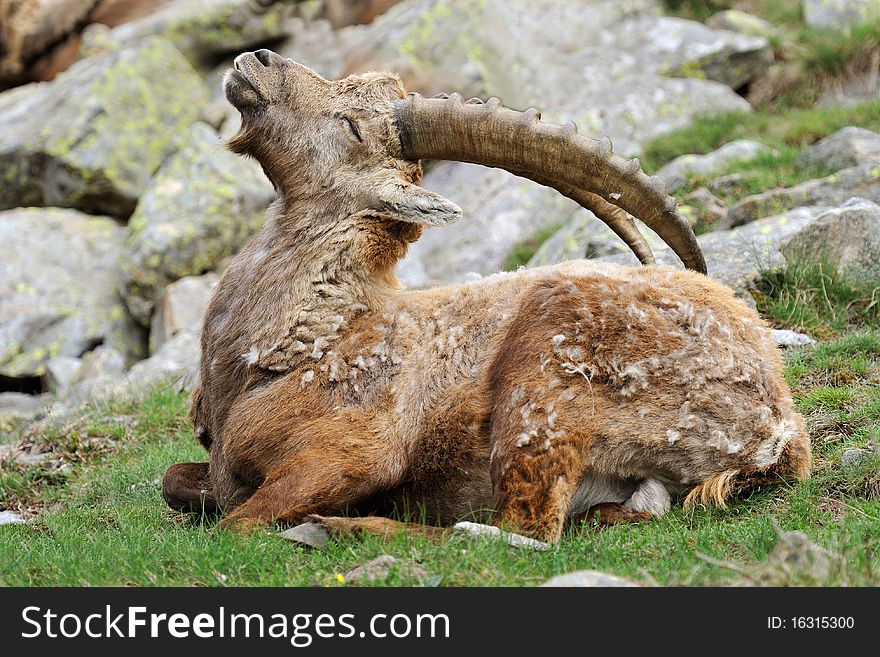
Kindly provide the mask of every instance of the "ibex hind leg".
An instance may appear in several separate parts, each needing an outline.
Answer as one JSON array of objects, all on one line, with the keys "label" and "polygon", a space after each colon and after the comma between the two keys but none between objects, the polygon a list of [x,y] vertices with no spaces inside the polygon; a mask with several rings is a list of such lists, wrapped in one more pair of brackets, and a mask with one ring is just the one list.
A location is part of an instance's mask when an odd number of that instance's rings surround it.
[{"label": "ibex hind leg", "polygon": [[523,296],[521,305],[511,322],[490,367],[488,385],[492,397],[490,471],[498,508],[494,523],[544,541],[558,541],[572,500],[587,467],[587,456],[601,411],[598,406],[601,384],[593,385],[585,371],[580,374],[563,369],[558,351],[580,331],[577,309],[586,304],[577,286],[563,278],[552,277],[537,283]]}]

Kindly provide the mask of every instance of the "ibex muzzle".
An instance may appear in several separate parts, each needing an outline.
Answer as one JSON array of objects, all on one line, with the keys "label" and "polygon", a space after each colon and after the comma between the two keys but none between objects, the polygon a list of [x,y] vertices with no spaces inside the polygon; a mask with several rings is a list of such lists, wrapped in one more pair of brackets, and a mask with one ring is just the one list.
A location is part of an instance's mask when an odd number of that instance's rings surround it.
[{"label": "ibex muzzle", "polygon": [[[216,287],[204,321],[200,386],[193,393],[191,416],[211,463],[174,465],[166,478],[166,500],[186,511],[216,504],[230,527],[299,521],[313,514],[387,513],[395,509],[422,509],[431,521],[447,525],[462,519],[488,520],[545,540],[558,540],[565,520],[599,507],[606,518],[642,518],[666,512],[674,494],[688,492],[687,502],[723,502],[737,491],[787,476],[809,474],[810,444],[781,373],[780,356],[762,320],[722,286],[704,276],[705,264],[691,229],[660,182],[611,152],[610,142],[580,137],[574,127],[543,124],[537,111],[513,112],[498,103],[408,95],[393,74],[369,73],[329,82],[305,67],[265,50],[240,55],[225,81],[226,96],[242,113],[242,126],[229,147],[257,159],[279,191],[261,230],[234,259]],[[662,236],[692,271],[574,261],[432,290],[404,291],[395,278],[395,266],[425,226],[443,226],[461,217],[456,204],[419,187],[421,158],[443,158],[499,167],[554,188],[589,208],[625,240],[645,264],[654,260],[632,217],[638,217]],[[321,519],[333,526],[387,532],[393,521]]]}]

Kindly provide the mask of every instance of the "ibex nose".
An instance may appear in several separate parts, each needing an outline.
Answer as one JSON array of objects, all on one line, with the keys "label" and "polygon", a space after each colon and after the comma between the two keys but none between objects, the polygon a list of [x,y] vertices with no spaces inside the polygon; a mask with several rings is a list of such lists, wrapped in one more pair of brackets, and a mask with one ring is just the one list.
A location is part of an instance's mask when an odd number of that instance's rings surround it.
[{"label": "ibex nose", "polygon": [[267,67],[271,66],[271,58],[274,53],[267,49],[261,49],[254,52],[254,55],[260,63]]}]

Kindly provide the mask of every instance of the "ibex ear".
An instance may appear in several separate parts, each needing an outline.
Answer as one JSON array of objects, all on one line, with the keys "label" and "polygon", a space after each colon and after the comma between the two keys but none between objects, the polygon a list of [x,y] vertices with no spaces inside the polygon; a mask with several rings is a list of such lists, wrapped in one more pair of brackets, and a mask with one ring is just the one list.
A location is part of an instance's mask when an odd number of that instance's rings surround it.
[{"label": "ibex ear", "polygon": [[371,210],[400,221],[429,226],[441,226],[452,223],[460,219],[462,214],[461,208],[442,196],[413,184],[394,181],[386,183],[379,188],[375,205]]}]

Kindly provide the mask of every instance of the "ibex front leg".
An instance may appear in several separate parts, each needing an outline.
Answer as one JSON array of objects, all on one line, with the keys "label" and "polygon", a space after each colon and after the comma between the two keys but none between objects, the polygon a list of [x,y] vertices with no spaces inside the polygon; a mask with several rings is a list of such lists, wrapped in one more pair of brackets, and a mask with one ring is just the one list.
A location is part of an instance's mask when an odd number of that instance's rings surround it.
[{"label": "ibex front leg", "polygon": [[368,418],[354,418],[349,414],[336,414],[300,426],[295,437],[286,442],[291,448],[281,450],[275,465],[268,468],[265,480],[253,494],[222,521],[221,526],[241,530],[275,522],[299,522],[311,514],[343,514],[348,507],[398,484],[402,475],[404,458]]}]

